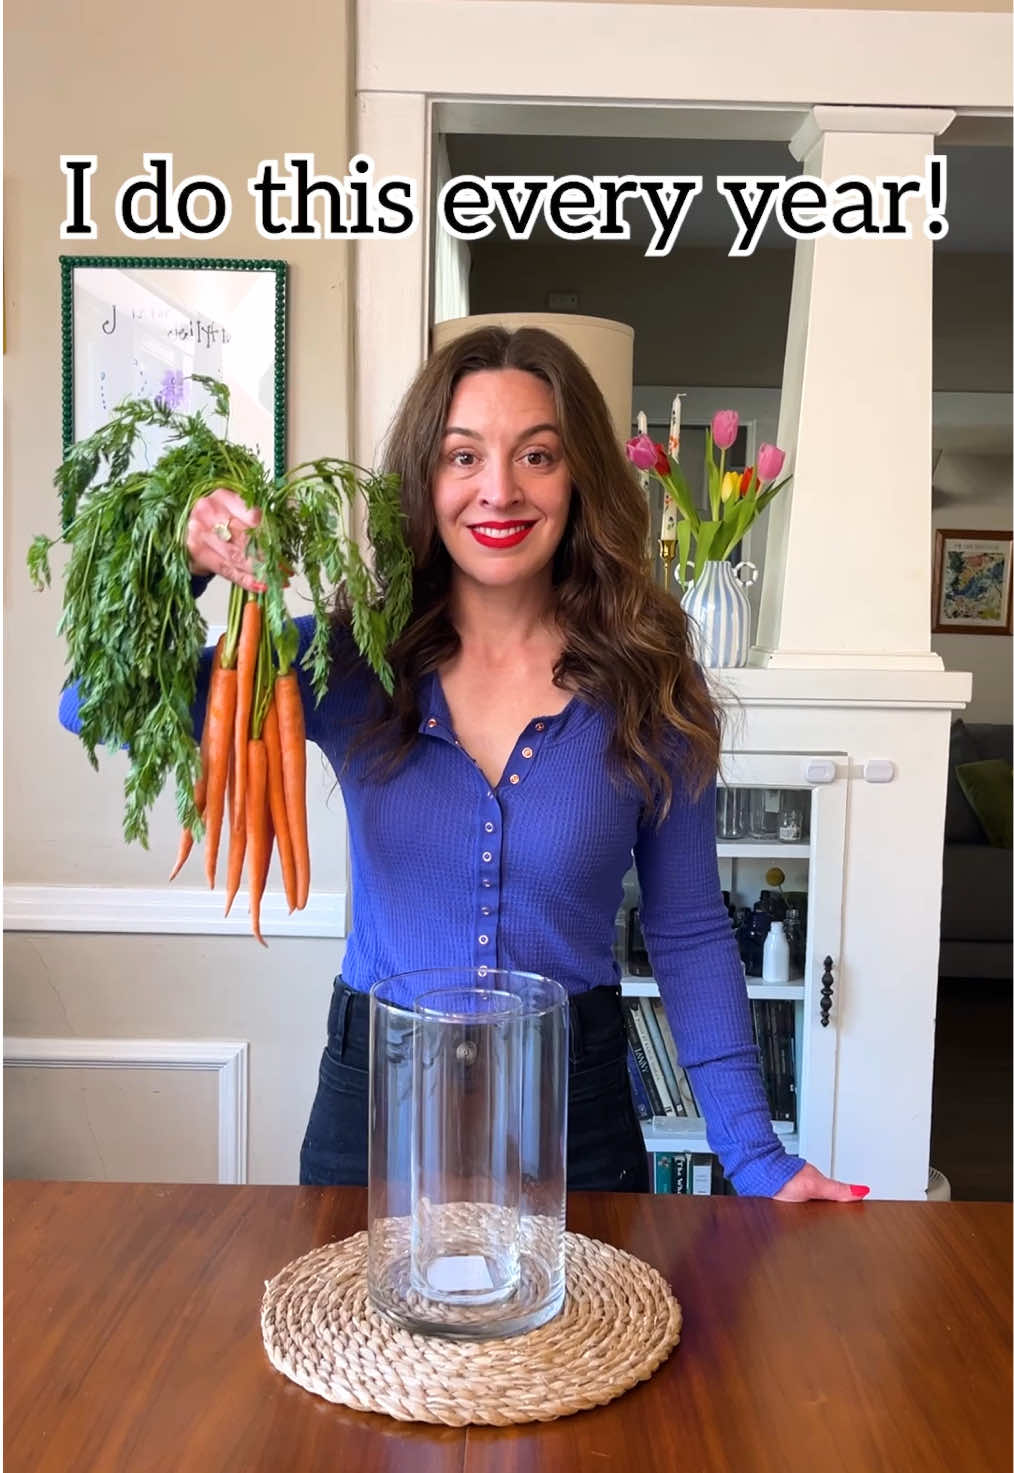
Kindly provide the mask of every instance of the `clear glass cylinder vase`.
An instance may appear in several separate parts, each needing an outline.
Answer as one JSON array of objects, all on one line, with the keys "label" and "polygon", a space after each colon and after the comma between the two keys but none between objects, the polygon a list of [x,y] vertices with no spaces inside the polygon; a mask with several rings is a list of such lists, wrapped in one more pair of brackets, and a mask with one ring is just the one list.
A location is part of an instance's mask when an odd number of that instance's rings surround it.
[{"label": "clear glass cylinder vase", "polygon": [[371,990],[368,1292],[374,1307],[412,1331],[468,1338],[507,1336],[537,1327],[559,1312],[565,1293],[564,1259],[566,1132],[569,1007],[562,986],[534,974],[484,968],[426,970],[385,979]]}]

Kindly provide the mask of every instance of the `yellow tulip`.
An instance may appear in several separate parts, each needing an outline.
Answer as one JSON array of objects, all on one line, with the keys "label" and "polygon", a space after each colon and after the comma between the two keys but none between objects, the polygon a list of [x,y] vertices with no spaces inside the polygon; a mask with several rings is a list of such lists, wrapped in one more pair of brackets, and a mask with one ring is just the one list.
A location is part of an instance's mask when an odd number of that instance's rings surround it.
[{"label": "yellow tulip", "polygon": [[741,474],[730,470],[725,473],[721,487],[721,500],[724,504],[734,497],[738,496]]}]

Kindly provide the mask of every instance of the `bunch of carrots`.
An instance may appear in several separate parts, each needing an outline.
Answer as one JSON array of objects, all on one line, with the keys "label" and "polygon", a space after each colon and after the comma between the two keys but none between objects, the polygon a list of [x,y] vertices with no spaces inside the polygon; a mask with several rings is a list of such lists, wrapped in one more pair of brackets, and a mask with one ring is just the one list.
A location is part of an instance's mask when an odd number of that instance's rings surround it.
[{"label": "bunch of carrots", "polygon": [[[357,649],[389,695],[395,678],[386,653],[405,625],[411,611],[413,564],[405,533],[398,478],[325,456],[272,477],[253,451],[228,439],[229,390],[215,379],[193,374],[187,382],[204,392],[206,406],[187,413],[158,399],[127,399],[117,406],[107,425],[69,446],[55,478],[60,494],[60,533],[35,537],[26,558],[32,581],[39,590],[51,584],[50,552],[60,543],[68,547],[61,631],[67,641],[68,681],[78,685],[78,734],[95,769],[100,748],[128,753],[123,830],[127,842],[149,843],[148,811],[172,781],[182,833],[174,878],[199,838],[206,834],[205,873],[214,889],[226,812],[229,820],[226,915],[247,872],[253,932],[263,945],[259,913],[272,853],[276,845],[289,911],[306,906],[309,890],[305,733],[301,695],[293,667],[301,641],[284,602],[287,577],[303,578],[314,616],[309,641],[300,658],[300,676],[319,702],[329,686],[332,599],[340,589]],[[195,742],[192,715],[208,628],[194,598],[184,541],[193,502],[216,486],[226,486],[262,513],[247,542],[263,594],[232,588],[226,632],[216,647],[200,750]],[[371,565],[354,532],[352,508],[365,509]],[[156,460],[148,451],[148,437],[154,430],[165,444]],[[208,417],[224,420],[224,434],[215,434]]]},{"label": "bunch of carrots", "polygon": [[[246,866],[252,930],[259,942],[266,946],[260,927],[260,909],[273,849],[276,845],[289,912],[306,907],[309,891],[310,867],[307,830],[305,726],[297,676],[286,663],[284,650],[279,649],[277,670],[261,595],[247,594],[234,585],[230,598],[228,625],[214,652],[201,745],[201,773],[194,790],[194,805],[205,826],[205,870],[210,888],[214,889],[227,801],[229,824],[225,915],[229,914]],[[172,879],[180,872],[194,845],[194,831],[184,826]]]}]

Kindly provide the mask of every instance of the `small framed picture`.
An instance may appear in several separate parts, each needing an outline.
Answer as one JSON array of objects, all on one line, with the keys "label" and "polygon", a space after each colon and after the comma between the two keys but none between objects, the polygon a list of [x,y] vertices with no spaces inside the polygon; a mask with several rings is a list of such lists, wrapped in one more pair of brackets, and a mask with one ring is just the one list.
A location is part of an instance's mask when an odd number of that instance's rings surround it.
[{"label": "small framed picture", "polygon": [[[225,383],[230,391],[229,428],[214,427],[253,451],[276,476],[284,473],[286,457],[286,265],[281,261],[196,258],[62,256],[63,450],[106,424],[119,403],[129,398],[160,399],[183,413],[211,412],[210,394],[190,376],[199,373]],[[165,447],[167,431],[152,427],[142,435],[141,462],[153,463]]]},{"label": "small framed picture", "polygon": [[1012,531],[936,529],[933,577],[932,633],[989,634],[1011,635],[1012,631]]}]

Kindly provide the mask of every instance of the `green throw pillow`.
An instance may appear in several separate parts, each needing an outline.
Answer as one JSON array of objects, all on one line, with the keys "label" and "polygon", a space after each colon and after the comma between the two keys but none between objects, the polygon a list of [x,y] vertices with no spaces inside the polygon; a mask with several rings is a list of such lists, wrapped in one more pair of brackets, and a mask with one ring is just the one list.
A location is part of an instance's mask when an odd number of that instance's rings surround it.
[{"label": "green throw pillow", "polygon": [[957,765],[955,771],[960,786],[983,828],[990,844],[997,847],[1012,848],[1012,811],[1014,807],[1014,790],[1012,786],[1012,767],[1009,762],[999,759],[989,759]]}]

